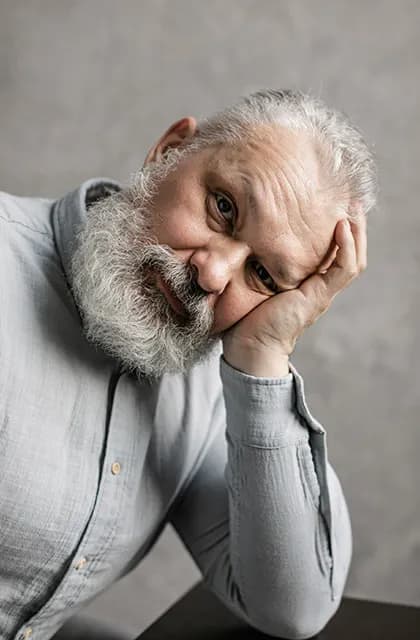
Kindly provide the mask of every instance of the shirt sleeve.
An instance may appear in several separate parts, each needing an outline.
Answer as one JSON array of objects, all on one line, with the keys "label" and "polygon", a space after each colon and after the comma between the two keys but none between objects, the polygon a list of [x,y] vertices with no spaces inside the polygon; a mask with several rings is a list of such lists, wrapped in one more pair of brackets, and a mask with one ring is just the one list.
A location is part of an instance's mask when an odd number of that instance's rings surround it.
[{"label": "shirt sleeve", "polygon": [[223,391],[212,416],[214,437],[174,511],[172,522],[198,566],[208,587],[234,612],[260,631],[276,637],[291,638],[308,638],[322,629],[337,609],[342,595],[350,563],[352,543],[349,515],[339,481],[327,459],[325,430],[311,415],[305,402],[303,380],[291,364],[291,374],[283,378],[256,378],[232,368],[222,357],[220,368]]}]

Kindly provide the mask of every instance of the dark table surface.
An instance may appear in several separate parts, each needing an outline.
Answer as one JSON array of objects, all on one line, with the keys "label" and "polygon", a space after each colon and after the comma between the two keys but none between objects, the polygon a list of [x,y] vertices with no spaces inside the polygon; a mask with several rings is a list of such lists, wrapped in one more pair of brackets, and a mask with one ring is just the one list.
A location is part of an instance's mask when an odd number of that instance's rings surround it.
[{"label": "dark table surface", "polygon": [[[142,634],[140,640],[262,640],[269,637],[250,628],[235,617],[200,583],[190,591]],[[348,598],[344,598],[337,613],[324,630],[316,638],[320,640],[420,640],[420,608]]]}]

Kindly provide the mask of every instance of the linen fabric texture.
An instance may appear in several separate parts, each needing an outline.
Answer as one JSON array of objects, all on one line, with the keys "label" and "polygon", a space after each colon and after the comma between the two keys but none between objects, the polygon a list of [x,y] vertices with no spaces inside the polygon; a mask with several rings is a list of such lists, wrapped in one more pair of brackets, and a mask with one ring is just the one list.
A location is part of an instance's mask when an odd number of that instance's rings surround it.
[{"label": "linen fabric texture", "polygon": [[134,376],[84,337],[82,322],[71,293],[70,261],[78,230],[86,218],[86,194],[119,187],[110,180],[92,179],[60,200],[0,195],[0,640],[25,638],[49,640],[63,624],[92,599],[134,568],[152,547],[167,522],[172,523],[197,564],[209,588],[237,615],[261,631],[280,637],[306,637],[318,631],[339,606],[351,556],[351,532],[347,508],[338,479],[327,459],[325,430],[310,413],[305,402],[303,380],[292,365],[289,375],[281,379],[257,378],[238,371],[225,362],[219,348],[207,361],[194,366],[185,374],[166,374],[156,381]]}]

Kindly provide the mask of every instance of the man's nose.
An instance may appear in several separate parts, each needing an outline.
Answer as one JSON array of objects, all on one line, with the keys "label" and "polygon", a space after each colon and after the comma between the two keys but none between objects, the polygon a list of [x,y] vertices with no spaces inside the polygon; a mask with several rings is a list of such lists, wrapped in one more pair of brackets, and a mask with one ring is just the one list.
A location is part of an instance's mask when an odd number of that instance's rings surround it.
[{"label": "man's nose", "polygon": [[197,249],[193,252],[190,258],[190,263],[196,272],[197,282],[202,289],[210,294],[221,295],[236,273],[242,269],[250,250],[247,244],[232,238],[220,237],[204,246]]}]

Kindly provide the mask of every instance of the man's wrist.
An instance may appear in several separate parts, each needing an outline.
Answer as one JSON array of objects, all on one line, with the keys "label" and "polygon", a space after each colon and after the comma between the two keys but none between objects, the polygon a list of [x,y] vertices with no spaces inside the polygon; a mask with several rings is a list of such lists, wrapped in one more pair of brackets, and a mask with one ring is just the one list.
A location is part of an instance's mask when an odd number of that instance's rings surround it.
[{"label": "man's wrist", "polygon": [[226,362],[231,366],[246,374],[257,377],[276,378],[286,377],[290,373],[289,364],[289,357],[284,354],[277,354],[270,352],[257,349],[247,348],[248,349],[234,350],[224,349],[223,356]]}]

